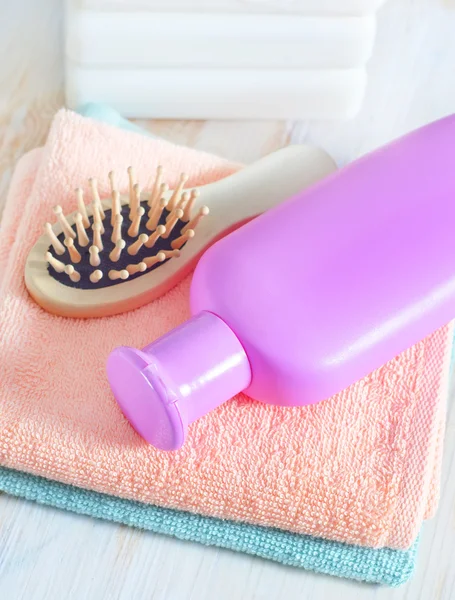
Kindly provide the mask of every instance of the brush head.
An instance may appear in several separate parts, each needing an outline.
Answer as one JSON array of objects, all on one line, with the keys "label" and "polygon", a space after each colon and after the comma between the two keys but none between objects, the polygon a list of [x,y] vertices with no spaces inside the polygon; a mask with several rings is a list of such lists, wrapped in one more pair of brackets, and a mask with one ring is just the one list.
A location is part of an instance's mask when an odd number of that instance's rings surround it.
[{"label": "brush head", "polygon": [[184,191],[183,188],[189,177],[185,174],[181,175],[174,190],[168,193],[169,187],[163,180],[163,168],[159,166],[150,192],[142,192],[135,178],[135,172],[132,167],[128,167],[129,191],[127,196],[122,197],[117,188],[116,174],[112,171],[108,174],[111,191],[110,200],[101,199],[96,178],[90,178],[88,183],[91,195],[91,203],[86,205],[82,188],[75,189],[77,213],[67,216],[59,204],[54,209],[59,232],[49,223],[44,224],[47,242],[43,259],[47,262],[47,276],[66,287],[79,290],[88,290],[110,288],[140,277],[158,268],[164,263],[180,256],[180,251],[195,235],[195,229],[202,217],[208,214],[208,207],[202,207],[198,212],[194,212],[194,204],[199,195],[199,190]]},{"label": "brush head", "polygon": [[[66,274],[56,270],[48,260],[48,275],[64,285],[81,289],[108,288],[114,285],[119,285],[125,278],[119,279],[106,276],[94,282],[90,277],[95,270],[100,270],[106,275],[112,270],[119,271],[125,270],[130,274],[126,279],[132,279],[139,277],[146,271],[151,271],[159,267],[163,262],[178,257],[178,254],[168,252],[177,249],[181,249],[193,236],[192,234],[184,236],[182,241],[182,229],[187,225],[179,217],[166,240],[163,236],[166,232],[166,220],[173,214],[166,209],[163,210],[156,227],[152,232],[147,228],[145,218],[141,219],[135,231],[129,233],[132,223],[129,218],[130,207],[123,204],[117,217],[117,226],[111,224],[111,209],[105,211],[106,217],[103,221],[104,233],[100,233],[102,250],[96,242],[96,229],[101,230],[100,224],[95,224],[93,215],[88,217],[90,225],[85,231],[89,241],[87,245],[82,245],[76,240],[66,238],[64,233],[57,234],[57,239],[64,245],[66,250],[63,255],[56,254],[51,245],[47,251],[66,264],[72,264],[80,275],[80,280],[76,282],[72,281]],[[152,259],[163,251],[167,253],[164,261],[158,261],[146,269],[132,273],[134,266],[143,263],[147,259]],[[99,264],[92,265],[91,258],[94,252],[93,247],[98,248]],[[146,244],[152,236],[157,233],[153,246],[149,248]],[[142,201],[140,207],[145,215],[147,201]]]},{"label": "brush head", "polygon": [[186,246],[197,234],[197,225],[209,210],[204,207],[196,208],[199,190],[183,190],[188,177],[185,173],[180,176],[174,189],[169,192],[169,186],[163,179],[163,169],[160,165],[150,188],[142,190],[135,178],[134,168],[128,168],[128,194],[119,193],[116,174],[112,171],[108,174],[110,192],[103,197],[98,188],[98,181],[92,177],[88,182],[89,203],[85,201],[83,188],[75,189],[75,212],[66,215],[60,204],[54,208],[55,224],[45,223],[43,235],[31,250],[25,267],[25,280],[28,290],[37,303],[50,312],[64,316],[79,317],[107,316],[135,308],[166,292],[189,272],[197,257],[198,250],[185,251],[186,259],[181,266],[168,268],[167,263],[174,263]]}]

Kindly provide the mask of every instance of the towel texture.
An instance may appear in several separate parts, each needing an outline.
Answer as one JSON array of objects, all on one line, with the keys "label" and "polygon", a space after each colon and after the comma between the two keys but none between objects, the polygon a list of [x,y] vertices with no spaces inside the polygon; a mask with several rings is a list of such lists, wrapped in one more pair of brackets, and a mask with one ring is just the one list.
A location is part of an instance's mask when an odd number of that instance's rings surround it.
[{"label": "towel texture", "polygon": [[163,298],[134,312],[106,319],[81,321],[50,316],[31,301],[23,284],[23,267],[28,250],[40,234],[43,222],[52,219],[52,206],[58,201],[66,210],[73,206],[72,189],[94,175],[107,187],[106,173],[114,167],[123,188],[127,189],[126,167],[134,163],[142,183],[147,184],[159,161],[166,165],[171,186],[182,170],[191,174],[190,185],[207,183],[237,168],[218,158],[120,130],[62,111],[55,117],[29,197],[19,196],[20,185],[12,186],[7,207],[1,244],[8,240],[12,247],[0,253],[4,267],[0,303],[0,428],[0,464],[100,492],[170,508],[374,547],[409,548],[415,539],[422,520],[432,514],[438,494],[438,460],[447,380],[451,327],[441,329],[333,399],[311,407],[286,409],[264,405],[239,396],[191,426],[187,444],[176,453],[160,453],[141,440],[121,415],[111,395],[103,368],[109,351],[120,343],[141,347],[188,317],[188,279]]},{"label": "towel texture", "polygon": [[397,586],[407,581],[414,570],[418,541],[408,550],[374,549],[340,543],[259,526],[208,517],[145,504],[78,488],[32,475],[0,467],[0,489],[10,494],[50,506],[112,521],[185,540],[228,549],[276,561],[286,565],[346,578],[392,586]]}]

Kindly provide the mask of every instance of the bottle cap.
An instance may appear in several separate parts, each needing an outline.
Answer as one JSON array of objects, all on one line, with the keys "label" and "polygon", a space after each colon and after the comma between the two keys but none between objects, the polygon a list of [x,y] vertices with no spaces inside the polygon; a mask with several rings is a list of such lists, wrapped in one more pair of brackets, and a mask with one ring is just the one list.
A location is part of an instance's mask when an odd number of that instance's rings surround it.
[{"label": "bottle cap", "polygon": [[209,312],[203,311],[140,351],[129,347],[119,347],[110,354],[107,365],[108,378],[115,397],[123,413],[138,433],[148,442],[161,450],[175,450],[181,447],[185,440],[188,425],[249,386],[251,378],[249,361],[243,348],[235,334],[220,318]]}]

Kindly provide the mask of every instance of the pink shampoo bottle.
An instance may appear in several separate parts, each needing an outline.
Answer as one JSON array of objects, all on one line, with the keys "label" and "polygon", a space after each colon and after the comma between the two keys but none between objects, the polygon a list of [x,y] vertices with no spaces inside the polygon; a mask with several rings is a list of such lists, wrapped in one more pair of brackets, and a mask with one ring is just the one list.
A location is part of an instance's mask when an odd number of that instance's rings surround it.
[{"label": "pink shampoo bottle", "polygon": [[121,409],[140,435],[158,448],[169,450],[181,447],[189,424],[241,391],[262,402],[286,406],[302,406],[325,400],[371,372],[455,317],[455,116],[450,116],[414,132],[366,156],[226,236],[205,252],[194,273],[191,289],[191,319],[142,350],[123,347],[113,350],[108,361],[108,378]]}]

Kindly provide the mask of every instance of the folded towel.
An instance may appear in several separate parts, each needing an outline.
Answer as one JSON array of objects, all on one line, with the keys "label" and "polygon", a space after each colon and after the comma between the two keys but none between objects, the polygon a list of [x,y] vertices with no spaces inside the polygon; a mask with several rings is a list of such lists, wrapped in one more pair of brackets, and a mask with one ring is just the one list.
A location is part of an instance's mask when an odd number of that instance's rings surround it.
[{"label": "folded towel", "polygon": [[[132,162],[145,184],[159,161],[165,163],[172,185],[182,169],[191,174],[191,185],[204,183],[232,172],[234,168],[221,159],[104,125],[62,110],[54,120],[29,198],[19,196],[18,186],[13,187],[7,203],[0,255],[4,264],[0,303],[0,426],[2,430],[0,461],[2,465],[82,487],[149,504],[369,546],[409,547],[415,538],[423,518],[432,514],[438,494],[439,442],[444,414],[451,327],[443,328],[336,397],[318,405],[301,408],[269,407],[240,395],[191,426],[187,444],[176,453],[161,453],[142,441],[123,418],[112,397],[104,373],[105,356],[119,343],[142,346],[188,317],[187,301],[188,279],[160,300],[133,312],[105,319],[84,321],[61,318],[47,314],[30,299],[23,284],[23,267],[27,253],[58,200],[66,209],[73,205],[72,188],[93,175],[104,183],[107,171],[116,168],[122,187],[127,188],[126,167]],[[8,257],[3,261],[5,240],[11,245]]]},{"label": "folded towel", "polygon": [[[182,511],[177,511],[102,494],[10,469],[0,467],[0,491],[42,504],[173,536],[177,538],[230,549],[273,560],[287,565],[341,577],[393,586],[399,585],[408,580],[414,570],[417,542],[407,551],[365,548],[292,533],[275,529],[197,515]],[[41,149],[27,153],[18,163],[13,177],[9,198],[17,201],[8,202],[2,230],[14,235],[23,209],[23,203],[30,194],[41,160]],[[119,123],[119,114],[105,106],[81,107],[81,112],[106,122],[113,119],[124,128],[125,123]],[[10,247],[14,238],[0,246],[0,279],[4,270]]]},{"label": "folded towel", "polygon": [[66,103],[73,108],[90,101],[109,103],[124,115],[140,118],[233,119],[308,119],[341,119],[353,117],[362,105],[367,79],[366,71],[363,67],[344,69],[275,69],[159,68],[141,68],[87,67],[67,58],[65,62]]},{"label": "folded towel", "polygon": [[377,10],[386,0],[240,0],[192,0],[190,9],[188,0],[85,0],[81,3],[85,9],[108,11],[113,10],[173,12],[180,11],[205,12],[262,13],[282,13],[324,15],[345,15],[370,14]]},{"label": "folded towel", "polygon": [[[102,494],[13,470],[0,467],[0,490],[7,493],[43,504],[172,536],[177,538],[240,551],[304,569],[362,581],[397,586],[408,580],[414,570],[417,542],[407,551],[365,548],[249,524],[217,519],[136,502]],[[41,149],[26,154],[17,165],[11,187],[10,198],[25,199],[30,195],[41,160]],[[122,119],[119,114],[108,106],[91,104],[80,108],[81,114],[128,129],[132,124]],[[18,201],[9,204],[2,226],[13,235],[24,204]],[[0,277],[3,272],[13,238],[0,247]],[[135,125],[135,130],[146,133]]]},{"label": "folded towel", "polygon": [[392,586],[397,586],[407,581],[414,570],[418,542],[414,544],[410,550],[374,549],[340,543],[249,524],[213,518],[141,503],[87,490],[13,470],[0,467],[0,490],[10,494],[50,506],[135,527],[184,540],[225,548],[276,561],[286,565],[340,577]]},{"label": "folded towel", "polygon": [[234,68],[289,69],[350,68],[364,66],[371,56],[375,36],[376,16],[311,16],[275,14],[184,13],[130,11],[90,11],[81,7],[79,0],[69,0],[65,37],[65,55],[79,65],[87,67],[132,68]]}]

